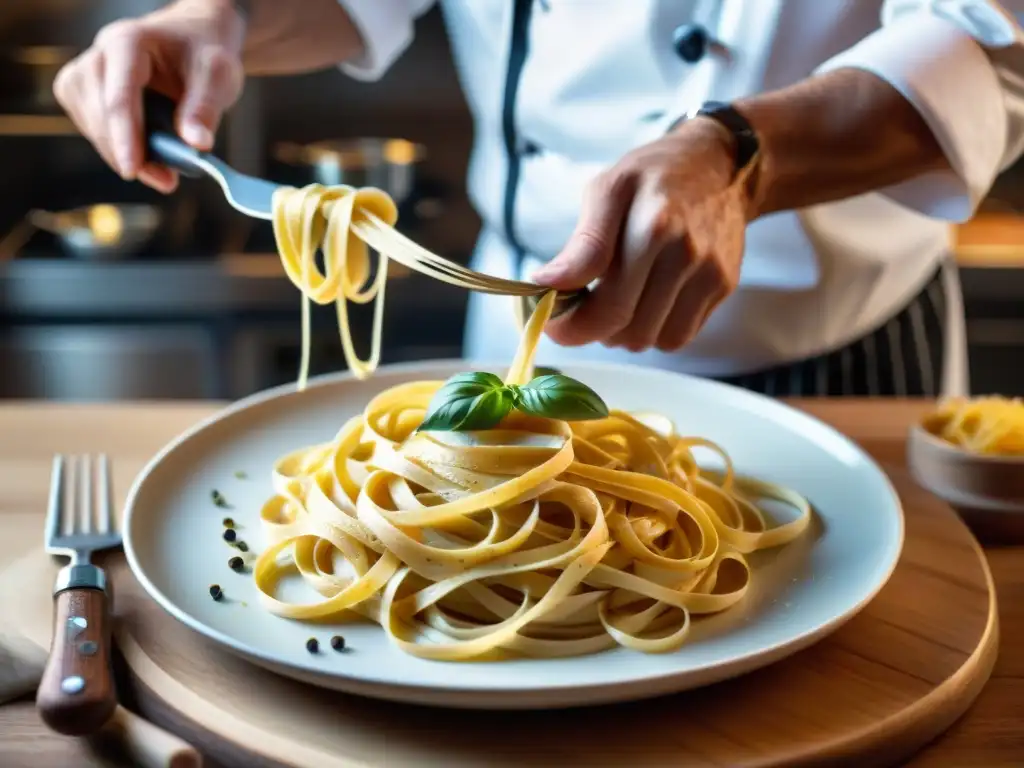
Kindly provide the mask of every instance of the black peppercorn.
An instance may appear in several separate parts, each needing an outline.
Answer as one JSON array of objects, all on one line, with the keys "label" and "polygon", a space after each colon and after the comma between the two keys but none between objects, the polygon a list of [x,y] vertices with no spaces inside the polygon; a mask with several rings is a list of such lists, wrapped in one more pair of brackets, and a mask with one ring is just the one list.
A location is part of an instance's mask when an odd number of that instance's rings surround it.
[{"label": "black peppercorn", "polygon": [[244,564],[243,558],[236,556],[229,559],[228,564],[231,569],[235,571],[242,571]]},{"label": "black peppercorn", "polygon": [[223,535],[223,539],[228,542],[234,542],[237,537],[236,531],[229,528],[224,531]]},{"label": "black peppercorn", "polygon": [[314,636],[314,638],[309,638],[306,642],[306,648],[308,652],[313,653],[318,653],[319,649],[319,645],[317,640]]},{"label": "black peppercorn", "polygon": [[240,540],[236,544],[237,549],[242,552],[247,552],[249,548],[245,541]]},{"label": "black peppercorn", "polygon": [[212,584],[209,589],[209,593],[214,601],[220,601],[223,597],[223,592],[220,586],[216,584]]},{"label": "black peppercorn", "polygon": [[330,642],[332,649],[339,652],[345,650],[345,641],[344,636],[336,635],[331,638]]},{"label": "black peppercorn", "polygon": [[224,508],[231,508],[224,497],[219,491],[215,489],[211,493],[211,497],[214,504],[219,507]]},{"label": "black peppercorn", "polygon": [[228,517],[223,519],[222,523],[225,528],[234,528],[235,524],[232,518]]}]

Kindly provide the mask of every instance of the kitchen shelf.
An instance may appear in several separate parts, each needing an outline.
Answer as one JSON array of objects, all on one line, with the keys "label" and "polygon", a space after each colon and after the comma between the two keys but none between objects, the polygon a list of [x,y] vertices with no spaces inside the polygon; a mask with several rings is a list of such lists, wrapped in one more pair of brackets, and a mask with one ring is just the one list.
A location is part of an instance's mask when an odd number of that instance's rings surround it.
[{"label": "kitchen shelf", "polygon": [[3,114],[0,117],[0,136],[13,137],[75,136],[80,133],[70,119],[63,115]]},{"label": "kitchen shelf", "polygon": [[965,267],[1024,267],[1024,217],[1007,213],[983,213],[966,223],[955,228],[953,238],[955,255],[958,263]]}]

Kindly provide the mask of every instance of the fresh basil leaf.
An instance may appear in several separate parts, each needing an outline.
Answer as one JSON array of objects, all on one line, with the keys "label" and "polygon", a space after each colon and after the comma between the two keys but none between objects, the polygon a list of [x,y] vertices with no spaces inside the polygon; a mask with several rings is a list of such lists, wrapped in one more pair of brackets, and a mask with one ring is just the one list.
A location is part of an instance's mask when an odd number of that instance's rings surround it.
[{"label": "fresh basil leaf", "polygon": [[504,385],[503,380],[495,374],[490,372],[465,372],[454,375],[447,380],[441,390],[457,385],[466,384],[474,384],[492,389],[501,389]]},{"label": "fresh basil leaf", "polygon": [[536,366],[534,371],[535,377],[538,377],[548,375],[561,375],[561,371],[557,368],[542,366]]},{"label": "fresh basil leaf", "polygon": [[581,382],[560,374],[537,376],[527,384],[515,390],[515,407],[522,412],[539,417],[571,421],[599,419],[608,416],[609,412],[607,406],[597,393]]},{"label": "fresh basil leaf", "polygon": [[511,410],[513,403],[512,391],[506,387],[500,378],[491,373],[463,373],[452,377],[440,388],[431,401],[419,431],[466,431],[488,429],[497,425]]}]

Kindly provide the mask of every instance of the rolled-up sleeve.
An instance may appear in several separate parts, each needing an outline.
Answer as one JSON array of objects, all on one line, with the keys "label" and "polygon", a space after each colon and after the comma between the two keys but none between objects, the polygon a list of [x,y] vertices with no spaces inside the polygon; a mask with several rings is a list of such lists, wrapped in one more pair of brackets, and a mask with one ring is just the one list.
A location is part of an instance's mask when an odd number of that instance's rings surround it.
[{"label": "rolled-up sleeve", "polygon": [[341,70],[355,79],[366,81],[378,80],[407,48],[413,39],[415,20],[433,5],[434,0],[337,0],[360,32],[364,47],[364,54],[358,59],[340,63]]},{"label": "rolled-up sleeve", "polygon": [[881,191],[899,203],[928,216],[959,222],[970,218],[1000,172],[1016,161],[1024,149],[1024,35],[1018,22],[1024,14],[1024,0],[889,0],[884,4],[880,29],[849,49],[824,63],[818,72],[854,67],[871,72],[889,82],[918,110],[932,130],[947,159],[950,170],[930,173]]}]

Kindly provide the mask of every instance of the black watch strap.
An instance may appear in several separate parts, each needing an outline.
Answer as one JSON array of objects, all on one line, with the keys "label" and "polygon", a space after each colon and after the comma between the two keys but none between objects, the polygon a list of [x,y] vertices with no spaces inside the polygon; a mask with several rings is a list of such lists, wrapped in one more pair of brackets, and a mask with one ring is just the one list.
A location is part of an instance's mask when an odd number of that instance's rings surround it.
[{"label": "black watch strap", "polygon": [[730,104],[719,102],[710,101],[703,104],[700,108],[689,114],[686,118],[704,117],[713,119],[726,128],[734,137],[736,144],[736,171],[744,169],[757,154],[760,148],[760,143],[755,130],[746,118]]}]

